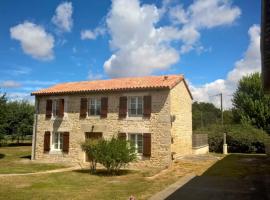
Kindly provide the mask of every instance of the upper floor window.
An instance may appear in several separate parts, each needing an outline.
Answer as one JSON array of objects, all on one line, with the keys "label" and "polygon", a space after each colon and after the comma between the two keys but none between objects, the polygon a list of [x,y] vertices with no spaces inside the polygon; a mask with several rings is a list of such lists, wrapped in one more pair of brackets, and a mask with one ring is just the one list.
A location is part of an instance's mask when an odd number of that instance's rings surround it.
[{"label": "upper floor window", "polygon": [[88,115],[100,115],[101,109],[101,99],[95,98],[90,98],[89,100],[88,109],[89,109],[88,111]]},{"label": "upper floor window", "polygon": [[46,103],[46,118],[51,118],[52,116],[55,117],[63,117],[64,115],[64,99],[48,99]]},{"label": "upper floor window", "polygon": [[128,115],[131,116],[139,116],[143,114],[143,97],[141,96],[134,96],[133,98],[133,96],[128,98]]},{"label": "upper floor window", "polygon": [[85,98],[81,98],[80,109],[80,118],[85,118],[88,116],[100,116],[101,118],[105,118],[107,117],[108,109],[108,97],[103,97],[101,98],[89,98],[91,99]]},{"label": "upper floor window", "polygon": [[56,117],[60,110],[60,99],[55,99],[54,101],[53,99],[52,106],[52,113],[54,117]]}]

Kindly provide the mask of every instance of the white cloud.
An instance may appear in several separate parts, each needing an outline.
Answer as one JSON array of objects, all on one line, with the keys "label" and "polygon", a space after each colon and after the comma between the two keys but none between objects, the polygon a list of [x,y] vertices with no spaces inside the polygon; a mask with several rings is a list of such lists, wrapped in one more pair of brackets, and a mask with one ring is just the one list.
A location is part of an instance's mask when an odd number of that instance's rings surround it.
[{"label": "white cloud", "polygon": [[81,33],[81,39],[83,40],[90,39],[88,40],[93,40],[97,38],[98,36],[103,35],[105,34],[106,30],[107,29],[99,27],[93,30],[94,31],[90,30],[82,30]]},{"label": "white cloud", "polygon": [[53,85],[57,83],[57,81],[47,81],[33,80],[23,80],[25,81],[20,81],[25,85],[41,85],[39,86]]},{"label": "white cloud", "polygon": [[34,58],[42,60],[49,60],[53,59],[53,54],[54,40],[53,36],[45,31],[43,27],[27,21],[23,23],[18,25],[11,28],[10,29],[11,38],[20,41],[23,50],[26,54],[30,55]]},{"label": "white cloud", "polygon": [[91,70],[89,70],[88,75],[87,79],[88,78],[90,80],[99,80],[104,78],[104,75],[100,73],[95,73]]},{"label": "white cloud", "polygon": [[260,27],[257,25],[253,25],[248,32],[250,38],[250,42],[248,47],[245,53],[243,58],[236,62],[233,70],[228,73],[226,79],[219,79],[210,83],[205,84],[197,87],[191,84],[191,90],[195,100],[200,101],[211,102],[218,106],[219,106],[220,102],[218,98],[211,96],[221,92],[224,94],[224,102],[225,108],[230,108],[232,105],[231,100],[232,96],[231,96],[234,92],[237,86],[238,81],[240,80],[242,76],[250,74],[256,72],[260,72],[261,68],[260,45]]},{"label": "white cloud", "polygon": [[186,11],[184,10],[182,5],[178,5],[174,7],[173,7],[170,9],[169,14],[173,22],[173,23],[178,24],[184,24],[188,22],[188,17]]},{"label": "white cloud", "polygon": [[0,72],[7,74],[11,76],[17,76],[30,74],[31,70],[32,72],[31,68],[27,67],[17,66],[19,65],[12,65],[14,64],[5,66],[7,68],[14,68],[12,69],[8,69],[0,70]]},{"label": "white cloud", "polygon": [[55,13],[56,12],[52,19],[52,22],[57,26],[60,31],[65,32],[70,32],[72,28],[73,24],[73,21],[72,16],[73,10],[72,3],[70,2],[64,2],[57,6]]},{"label": "white cloud", "polygon": [[[156,23],[161,19],[157,7],[153,5],[140,5],[138,0],[125,1],[123,0],[114,0],[112,3],[112,8],[107,18],[107,25],[112,38],[110,42],[110,46],[115,52],[104,64],[105,72],[110,76],[130,76],[150,74],[156,70],[166,69],[171,65],[175,63],[179,60],[179,55],[177,51],[168,44],[172,40],[174,29],[159,28],[155,28]],[[166,34],[171,34],[168,38]]]},{"label": "white cloud", "polygon": [[32,96],[27,92],[10,92],[12,93],[7,93],[7,94],[8,101],[27,101],[32,104],[34,104],[34,97]]},{"label": "white cloud", "polygon": [[230,24],[235,21],[236,18],[240,16],[241,12],[241,10],[237,7],[233,7],[230,2],[231,1],[225,0],[197,0],[188,8],[188,12],[190,16],[190,20],[191,24],[195,27],[202,28],[210,28],[222,25],[226,25]]},{"label": "white cloud", "polygon": [[[196,0],[185,10],[181,4],[170,8],[170,4],[167,0],[159,10],[155,5],[144,4],[140,4],[139,0],[132,0],[128,1],[122,0],[113,0],[111,9],[106,19],[108,31],[111,36],[110,45],[113,52],[110,58],[104,64],[104,70],[110,76],[128,76],[145,75],[150,74],[157,70],[162,70],[167,69],[172,65],[178,62],[180,58],[180,54],[186,53],[194,49],[198,50],[198,52],[202,52],[204,47],[198,43],[201,36],[199,31],[204,28],[209,29],[218,26],[231,24],[239,17],[241,13],[240,9],[231,5],[229,1],[225,0]],[[172,25],[160,26],[158,24],[166,12],[169,12]],[[84,38],[95,39],[96,35],[93,31],[85,32]],[[180,51],[172,44],[173,40],[180,44]]]},{"label": "white cloud", "polygon": [[213,28],[219,26],[227,25],[231,25],[241,14],[241,10],[237,7],[231,5],[230,1],[226,0],[197,0],[192,4],[184,11],[182,4],[175,7],[170,8],[169,15],[174,24],[180,26],[179,30],[182,42],[184,43],[181,48],[181,53],[186,53],[194,49],[196,45],[200,37],[200,29],[208,29]]},{"label": "white cloud", "polygon": [[21,84],[20,83],[13,80],[9,80],[1,82],[0,83],[0,88],[17,88],[21,87]]}]

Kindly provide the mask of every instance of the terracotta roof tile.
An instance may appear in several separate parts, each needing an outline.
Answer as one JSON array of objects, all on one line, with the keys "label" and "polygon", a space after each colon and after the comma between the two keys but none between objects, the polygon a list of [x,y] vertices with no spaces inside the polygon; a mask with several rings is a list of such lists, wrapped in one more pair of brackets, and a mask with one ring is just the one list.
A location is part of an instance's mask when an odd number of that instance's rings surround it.
[{"label": "terracotta roof tile", "polygon": [[71,82],[58,84],[48,88],[39,90],[31,93],[31,95],[40,95],[59,94],[70,93],[87,92],[110,91],[127,90],[150,89],[170,89],[180,82],[184,79],[183,75],[167,75],[163,76],[153,76],[139,77],[121,78],[106,80],[85,81],[79,82]]}]

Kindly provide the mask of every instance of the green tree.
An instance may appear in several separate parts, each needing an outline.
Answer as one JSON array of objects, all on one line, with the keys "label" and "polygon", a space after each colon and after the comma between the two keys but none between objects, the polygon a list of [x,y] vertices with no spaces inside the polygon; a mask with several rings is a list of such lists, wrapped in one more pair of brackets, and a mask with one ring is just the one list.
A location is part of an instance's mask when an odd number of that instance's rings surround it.
[{"label": "green tree", "polygon": [[34,116],[34,106],[29,103],[30,102],[24,101],[15,101],[11,102],[8,102],[6,106],[7,106],[6,113],[6,121],[8,125],[5,130],[5,134],[9,135],[12,139],[16,139],[18,143],[25,138],[26,135],[32,135],[33,124]]},{"label": "green tree", "polygon": [[6,129],[8,126],[6,118],[7,105],[6,107],[7,101],[6,94],[0,94],[0,144],[4,138],[5,133]]},{"label": "green tree", "polygon": [[219,123],[221,118],[221,114],[220,109],[216,108],[212,103],[196,102],[195,101],[192,105],[192,116],[193,130],[204,127],[205,126],[210,126],[208,125]]},{"label": "green tree", "polygon": [[235,120],[244,124],[250,124],[258,128],[263,129],[269,133],[270,133],[270,97],[265,95],[262,89],[261,82],[261,77],[259,73],[255,73],[250,75],[242,77],[243,78],[239,81],[237,89],[233,96],[233,100],[232,100],[234,108],[234,116]]}]

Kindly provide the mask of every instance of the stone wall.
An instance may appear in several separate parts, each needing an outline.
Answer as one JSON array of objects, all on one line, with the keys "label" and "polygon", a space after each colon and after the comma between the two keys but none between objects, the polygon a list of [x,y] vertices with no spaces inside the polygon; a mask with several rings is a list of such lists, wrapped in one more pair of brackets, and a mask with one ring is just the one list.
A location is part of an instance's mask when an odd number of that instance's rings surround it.
[{"label": "stone wall", "polygon": [[[171,129],[170,116],[170,92],[169,90],[150,90],[152,91],[129,92],[99,93],[92,93],[80,95],[76,94],[65,96],[47,96],[37,97],[38,103],[39,113],[37,117],[37,130],[36,137],[35,154],[35,159],[39,160],[56,162],[60,161],[67,162],[85,162],[85,155],[79,144],[85,140],[85,132],[103,132],[103,137],[106,139],[118,134],[119,132],[134,133],[151,133],[151,138],[152,142],[151,147],[151,158],[144,158],[139,162],[134,163],[134,165],[143,165],[159,167],[165,167],[171,164],[171,142],[170,133]],[[150,120],[141,117],[137,117],[122,119],[118,119],[119,99],[120,96],[128,96],[132,95],[152,95],[152,111]],[[79,115],[80,107],[80,97],[108,97],[108,113],[107,118],[102,119],[99,117],[88,117],[85,119],[80,119]],[[43,149],[44,135],[45,131],[56,132],[70,132],[69,153],[65,154],[53,152],[43,153]],[[63,119],[45,119],[46,100],[50,98],[65,98],[65,113]]]},{"label": "stone wall", "polygon": [[172,142],[171,148],[175,158],[176,157],[177,157],[189,154],[192,154],[192,100],[190,95],[186,87],[184,82],[182,81],[172,89],[170,93],[171,99],[171,110],[172,126],[171,130]]}]

